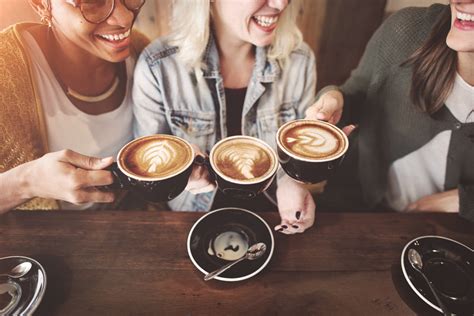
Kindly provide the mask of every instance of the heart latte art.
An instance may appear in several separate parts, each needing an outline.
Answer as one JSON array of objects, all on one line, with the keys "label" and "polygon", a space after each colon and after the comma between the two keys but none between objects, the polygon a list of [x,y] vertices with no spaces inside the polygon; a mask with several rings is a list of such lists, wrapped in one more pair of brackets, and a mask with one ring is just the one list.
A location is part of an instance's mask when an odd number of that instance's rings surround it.
[{"label": "heart latte art", "polygon": [[268,175],[272,170],[276,160],[272,155],[268,148],[261,144],[257,141],[245,138],[235,138],[228,140],[218,146],[213,155],[213,162],[219,172],[232,179],[242,181],[254,181],[262,178]]},{"label": "heart latte art", "polygon": [[128,171],[134,174],[142,177],[157,178],[161,178],[173,175],[179,172],[189,164],[192,157],[192,151],[187,144],[180,140],[171,136],[162,135],[158,136],[152,136],[148,138],[139,139],[135,142],[130,144],[124,151],[121,156],[123,164]]},{"label": "heart latte art", "polygon": [[311,159],[328,159],[339,155],[344,149],[345,144],[343,136],[333,127],[317,122],[305,122],[300,124],[297,123],[288,125],[280,134],[280,142],[291,154],[301,157]]}]

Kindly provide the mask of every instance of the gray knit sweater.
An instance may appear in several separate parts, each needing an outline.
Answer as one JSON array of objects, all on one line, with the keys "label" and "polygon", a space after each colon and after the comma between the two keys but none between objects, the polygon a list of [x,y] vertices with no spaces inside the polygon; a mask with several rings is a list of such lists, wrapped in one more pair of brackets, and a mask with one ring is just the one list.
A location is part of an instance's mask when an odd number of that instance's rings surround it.
[{"label": "gray knit sweater", "polygon": [[[420,148],[442,131],[453,130],[453,136],[449,149],[445,183],[445,190],[459,188],[460,196],[460,214],[474,221],[474,124],[462,124],[444,111],[445,115],[431,116],[422,112],[414,106],[409,97],[412,73],[412,67],[400,65],[428,38],[431,28],[441,13],[450,7],[443,5],[434,5],[429,8],[410,8],[404,9],[389,17],[373,36],[369,42],[359,65],[340,89],[344,95],[345,101],[343,124],[352,123],[360,124],[358,132],[352,139],[353,147],[349,154],[348,161],[355,162],[353,170],[344,169],[345,177],[352,177],[356,179],[366,207],[380,206],[386,193],[388,169],[394,161]],[[333,197],[337,198],[337,182],[329,187]],[[320,91],[320,95],[333,87],[328,87]],[[339,173],[339,184],[344,181]],[[344,205],[347,210],[352,205]]]}]

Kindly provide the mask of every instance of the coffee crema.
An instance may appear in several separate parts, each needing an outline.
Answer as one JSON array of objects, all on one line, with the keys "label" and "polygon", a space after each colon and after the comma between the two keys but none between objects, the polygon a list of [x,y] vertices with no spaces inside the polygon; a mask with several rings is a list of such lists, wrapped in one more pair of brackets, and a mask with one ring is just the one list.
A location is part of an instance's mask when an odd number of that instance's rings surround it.
[{"label": "coffee crema", "polygon": [[347,145],[346,138],[339,129],[326,122],[306,120],[301,120],[288,123],[282,128],[278,135],[279,144],[292,155],[305,159],[316,160],[323,160],[336,158],[345,152]]},{"label": "coffee crema", "polygon": [[127,172],[140,177],[153,179],[160,178],[166,178],[179,173],[190,165],[193,159],[193,151],[190,145],[177,137],[169,135],[153,135],[140,138],[128,144],[122,151],[119,158],[121,165]]},{"label": "coffee crema", "polygon": [[257,140],[254,140],[249,137],[241,137],[237,136],[226,139],[215,148],[213,149],[212,158],[212,162],[218,172],[234,180],[245,182],[256,182],[272,173],[276,163],[276,157],[269,147],[268,148]]}]

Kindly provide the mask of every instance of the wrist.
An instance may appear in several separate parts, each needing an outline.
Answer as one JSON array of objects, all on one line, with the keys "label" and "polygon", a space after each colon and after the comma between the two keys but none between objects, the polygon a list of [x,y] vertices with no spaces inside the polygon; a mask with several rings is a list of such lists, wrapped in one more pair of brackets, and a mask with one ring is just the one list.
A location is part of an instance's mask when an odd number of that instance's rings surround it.
[{"label": "wrist", "polygon": [[33,171],[32,169],[34,162],[32,161],[26,163],[19,166],[14,169],[14,183],[12,187],[19,198],[26,200],[34,198],[36,195],[34,191],[35,186],[33,184],[31,180],[33,175]]}]

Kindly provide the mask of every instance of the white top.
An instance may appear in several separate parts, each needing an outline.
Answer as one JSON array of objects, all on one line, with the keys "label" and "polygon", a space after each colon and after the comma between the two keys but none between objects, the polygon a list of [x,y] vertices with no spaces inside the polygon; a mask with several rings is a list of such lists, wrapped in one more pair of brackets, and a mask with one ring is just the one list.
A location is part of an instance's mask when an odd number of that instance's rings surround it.
[{"label": "white top", "polygon": [[[448,151],[452,133],[450,129],[437,134],[426,144],[417,150],[395,161],[389,168],[387,193],[386,200],[389,206],[394,209],[399,211],[403,211],[412,203],[425,196],[430,195],[444,191]],[[474,87],[465,82],[459,74],[456,74],[453,90],[451,92],[445,103],[448,109],[457,120],[463,123],[469,123],[474,122]]]},{"label": "white top", "polygon": [[[126,60],[127,86],[125,97],[121,105],[113,111],[97,115],[92,115],[82,112],[69,100],[53,73],[37,42],[29,32],[25,31],[21,34],[28,48],[27,50],[31,58],[33,67],[32,71],[44,112],[49,146],[49,150],[53,152],[65,149],[70,149],[84,155],[98,157],[116,156],[121,147],[132,139],[133,135],[132,128],[133,115],[132,108],[131,90],[134,62],[130,57]],[[77,206],[66,202],[61,202],[61,208],[66,209],[84,209],[93,207],[92,203]]]}]

